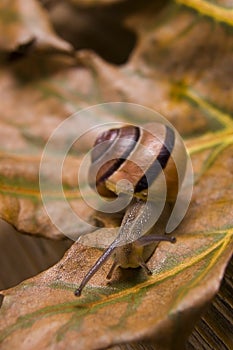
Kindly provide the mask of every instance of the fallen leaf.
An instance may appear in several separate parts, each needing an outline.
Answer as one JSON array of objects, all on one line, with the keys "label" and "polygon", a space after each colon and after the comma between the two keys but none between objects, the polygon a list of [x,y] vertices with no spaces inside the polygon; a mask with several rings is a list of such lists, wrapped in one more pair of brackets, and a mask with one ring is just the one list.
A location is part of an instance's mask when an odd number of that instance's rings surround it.
[{"label": "fallen leaf", "polygon": [[[1,310],[0,337],[2,348],[44,349],[69,347],[75,349],[95,349],[153,338],[154,344],[161,349],[180,349],[183,345],[204,308],[218,290],[224,270],[232,252],[232,220],[233,128],[232,42],[231,25],[231,8],[222,8],[208,1],[199,1],[199,8],[191,1],[178,1],[166,3],[160,7],[148,2],[140,12],[130,13],[123,20],[123,25],[137,33],[137,42],[126,64],[118,66],[108,63],[90,50],[78,51],[74,57],[55,55],[47,57],[33,53],[10,63],[6,60],[1,62],[0,85],[2,100],[0,108],[1,121],[0,138],[0,191],[1,195],[0,216],[22,231],[54,238],[61,238],[62,234],[49,220],[41,201],[38,180],[39,165],[42,151],[53,130],[71,114],[93,104],[111,101],[120,101],[141,104],[158,111],[167,117],[184,137],[193,162],[195,183],[192,201],[187,215],[175,233],[177,244],[161,243],[148,264],[154,275],[147,279],[141,270],[126,271],[115,274],[111,286],[106,286],[105,277],[110,265],[106,264],[92,279],[79,300],[73,296],[73,291],[101,253],[96,249],[74,244],[62,261],[47,271],[3,293],[4,297]],[[77,170],[85,150],[86,145],[82,151],[75,153],[75,149],[67,156],[63,181],[69,203],[75,211],[81,211],[86,219],[92,220],[94,212],[81,203],[74,174]],[[56,193],[49,193],[56,217],[68,225],[60,199]],[[8,42],[10,50],[16,48],[14,38]],[[145,115],[140,115],[137,122],[143,122]],[[103,116],[97,113],[96,120],[102,120]],[[60,142],[66,142],[65,136],[61,135]],[[82,232],[79,226],[76,233]],[[187,6],[178,6],[177,2]]]},{"label": "fallen leaf", "polygon": [[22,0],[3,0],[0,5],[0,31],[5,34],[0,37],[0,51],[17,51],[22,54],[27,52],[35,47],[40,50],[70,52],[72,51],[72,46],[57,36],[50,23],[46,12],[36,0],[29,0],[26,2]]},{"label": "fallen leaf", "polygon": [[105,348],[111,345],[128,343],[153,338],[154,345],[162,349],[178,349],[182,348],[195,323],[206,305],[218,290],[221,277],[223,276],[225,265],[230,257],[232,249],[230,242],[233,230],[213,230],[206,233],[199,232],[177,235],[177,245],[162,242],[148,265],[153,271],[153,276],[146,279],[142,271],[136,270],[123,272],[115,277],[110,286],[106,286],[104,277],[111,266],[108,262],[101,272],[94,276],[90,286],[86,288],[81,299],[76,299],[73,294],[74,289],[99,255],[99,251],[74,244],[59,263],[45,272],[4,293],[3,305],[1,309],[0,336],[2,349],[14,348],[23,349],[37,349],[63,348],[67,346],[71,349],[87,349]]},{"label": "fallen leaf", "polygon": [[[48,349],[54,346],[62,348],[66,346],[76,349],[89,349],[104,348],[114,344],[133,342],[153,338],[153,343],[161,349],[180,349],[183,345],[204,308],[217,291],[227,263],[232,253],[233,234],[232,209],[232,190],[231,181],[233,169],[232,145],[213,153],[204,151],[201,143],[198,148],[190,150],[194,158],[202,159],[201,177],[197,177],[192,202],[187,215],[175,233],[177,238],[177,244],[160,243],[149,263],[149,267],[153,272],[153,276],[147,279],[139,269],[116,273],[110,286],[106,285],[105,277],[110,267],[110,262],[106,264],[93,278],[80,299],[76,299],[73,293],[83,277],[100,255],[99,250],[75,243],[59,263],[45,272],[3,293],[4,297],[1,311],[2,315],[0,338],[3,348],[13,348],[22,344],[22,349],[34,347]],[[87,330],[91,328],[92,338]],[[178,338],[177,331],[181,334]],[[77,343],[77,338],[82,340]]]},{"label": "fallen leaf", "polygon": [[[232,59],[231,47],[232,37],[220,26],[215,26],[215,34],[212,35],[211,23],[201,18],[196,26],[196,15],[182,8],[177,12],[172,4],[156,14],[146,6],[145,11],[128,19],[127,24],[138,31],[139,39],[137,47],[126,65],[119,67],[108,64],[91,52],[81,52],[77,54],[78,66],[75,58],[61,57],[44,57],[30,56],[9,65],[5,63],[2,67],[0,84],[2,100],[1,107],[1,146],[2,204],[1,217],[22,231],[56,237],[61,237],[61,233],[50,223],[41,205],[38,183],[38,172],[41,152],[52,131],[68,116],[86,106],[105,101],[116,101],[135,102],[156,109],[168,118],[182,135],[198,137],[191,142],[195,144],[203,143],[203,148],[209,145],[221,147],[223,139],[225,144],[231,143],[232,125],[231,113],[233,108],[232,97],[233,96],[231,75]],[[160,24],[154,28],[153,24],[155,15]],[[73,174],[75,167],[70,166],[68,173]],[[200,47],[206,47],[201,56],[199,54]],[[80,204],[79,199],[74,199],[76,208]],[[69,182],[69,187],[72,193],[73,184]],[[214,55],[215,60],[211,59],[213,52],[218,52]],[[202,167],[202,159],[197,166]],[[57,211],[58,217],[63,209]],[[211,34],[211,40],[206,40]],[[55,204],[59,209],[59,202]],[[17,118],[14,117],[17,109]],[[142,115],[139,121],[143,121]],[[156,45],[150,43],[155,41]]]}]

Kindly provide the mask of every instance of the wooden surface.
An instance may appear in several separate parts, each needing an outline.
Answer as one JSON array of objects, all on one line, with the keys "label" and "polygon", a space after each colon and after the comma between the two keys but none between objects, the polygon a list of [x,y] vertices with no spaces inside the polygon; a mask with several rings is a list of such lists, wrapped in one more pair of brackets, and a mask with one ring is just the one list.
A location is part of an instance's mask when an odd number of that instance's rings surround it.
[{"label": "wooden surface", "polygon": [[233,258],[232,258],[225,272],[224,278],[222,282],[221,287],[218,293],[209,307],[201,319],[196,326],[189,339],[187,347],[188,350],[201,349],[229,350],[233,350]]}]

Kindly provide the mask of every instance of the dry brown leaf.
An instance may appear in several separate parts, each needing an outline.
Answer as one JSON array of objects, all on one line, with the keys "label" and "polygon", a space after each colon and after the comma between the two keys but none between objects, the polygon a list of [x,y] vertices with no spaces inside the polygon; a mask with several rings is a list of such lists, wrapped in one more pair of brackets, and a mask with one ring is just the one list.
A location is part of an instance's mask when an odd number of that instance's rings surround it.
[{"label": "dry brown leaf", "polygon": [[23,53],[35,47],[40,50],[69,52],[72,51],[72,46],[57,36],[52,27],[48,19],[48,15],[36,0],[3,0],[0,4],[0,32],[5,34],[0,36],[0,51],[15,51],[19,50],[19,53]]},{"label": "dry brown leaf", "polygon": [[[220,26],[215,26],[215,32],[212,36],[212,23],[202,19],[195,25],[196,15],[180,8],[178,12],[169,7],[156,15],[152,11],[143,13],[128,20],[140,33],[139,43],[127,65],[119,67],[108,64],[91,52],[81,52],[77,54],[78,60],[83,65],[79,66],[73,58],[57,57],[49,58],[33,56],[2,67],[1,78],[1,90],[2,102],[0,108],[1,115],[2,187],[2,218],[15,225],[18,229],[31,233],[37,233],[55,237],[60,235],[47,219],[41,206],[38,188],[38,171],[41,151],[53,130],[64,119],[79,109],[88,105],[106,101],[122,101],[139,103],[157,110],[167,117],[183,135],[204,135],[192,143],[210,144],[213,151],[216,146],[220,147],[223,139],[228,145],[231,141],[232,123],[230,114],[233,108],[231,71],[232,67],[232,53],[230,49],[232,42],[232,36]],[[160,24],[153,26],[155,16]],[[206,47],[200,57],[200,47]],[[74,167],[68,171],[72,174],[76,167]],[[203,166],[201,158],[198,167]],[[74,185],[69,182],[70,190]],[[78,197],[76,201],[78,207],[79,203]]]},{"label": "dry brown leaf", "polygon": [[205,306],[217,291],[224,270],[225,264],[231,253],[229,242],[231,232],[210,231],[209,233],[190,233],[177,235],[178,242],[175,246],[168,243],[160,244],[149,265],[155,274],[147,280],[140,270],[127,271],[123,274],[116,276],[111,286],[107,286],[104,277],[111,266],[107,263],[103,270],[93,278],[91,286],[86,289],[81,299],[76,299],[73,294],[74,288],[99,255],[99,251],[74,244],[62,260],[54,267],[36,277],[25,282],[17,287],[6,292],[1,312],[0,337],[2,349],[39,349],[64,348],[68,346],[71,349],[101,349],[114,344],[125,343],[153,337],[153,343],[160,349],[181,349],[186,339]]},{"label": "dry brown leaf", "polygon": [[[104,277],[109,267],[108,263],[91,281],[80,300],[75,299],[73,291],[89,268],[100,254],[98,250],[74,244],[62,261],[46,272],[4,293],[2,310],[0,341],[3,349],[56,348],[90,349],[103,348],[114,344],[131,342],[152,337],[157,347],[163,349],[180,349],[204,307],[216,293],[232,250],[233,221],[232,217],[233,131],[232,36],[230,29],[211,20],[215,19],[230,26],[220,9],[221,17],[214,17],[211,1],[199,1],[201,5],[199,13],[167,2],[159,11],[152,3],[139,13],[126,16],[123,24],[138,33],[138,42],[126,65],[116,66],[106,62],[91,51],[78,52],[75,58],[57,56],[49,57],[31,55],[10,64],[4,61],[1,66],[0,85],[2,100],[0,108],[1,121],[0,140],[0,168],[1,216],[20,230],[56,238],[62,236],[48,219],[41,202],[38,184],[38,171],[41,152],[53,129],[72,113],[84,107],[103,102],[112,101],[134,102],[153,108],[166,116],[186,139],[186,143],[192,158],[195,175],[195,184],[192,202],[188,213],[176,232],[177,245],[160,244],[149,263],[154,275],[146,280],[141,270],[129,271],[115,276],[111,286],[106,286]],[[67,176],[63,179],[71,205],[77,210],[83,210],[83,216],[92,217],[89,208],[83,207],[78,196],[73,196],[74,183],[73,175],[79,165],[81,155],[71,154],[67,158]],[[58,198],[53,204],[59,217],[64,221],[63,209]],[[195,9],[193,1],[182,1],[188,6]],[[206,15],[208,19],[201,17],[200,12]],[[101,114],[95,117],[101,120]],[[139,121],[143,123],[143,114]]]}]

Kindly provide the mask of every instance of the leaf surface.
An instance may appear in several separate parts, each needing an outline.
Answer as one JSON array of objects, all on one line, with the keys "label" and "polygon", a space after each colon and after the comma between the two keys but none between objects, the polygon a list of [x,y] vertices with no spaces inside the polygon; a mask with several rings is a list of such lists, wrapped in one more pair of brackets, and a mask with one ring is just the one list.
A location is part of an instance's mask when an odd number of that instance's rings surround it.
[{"label": "leaf surface", "polygon": [[[218,230],[207,233],[194,233],[180,234],[177,245],[160,244],[149,264],[153,271],[153,276],[147,280],[141,270],[127,271],[116,276],[110,287],[105,285],[104,276],[110,267],[108,263],[93,279],[90,286],[86,288],[81,299],[76,299],[73,294],[74,289],[81,277],[94,262],[99,254],[97,250],[87,248],[76,244],[68,251],[63,260],[49,270],[32,279],[28,280],[12,290],[6,291],[2,309],[0,338],[3,349],[11,348],[28,349],[32,346],[36,349],[42,348],[49,349],[53,346],[60,348],[68,346],[72,349],[88,349],[104,348],[113,344],[130,342],[153,337],[154,343],[166,349],[180,349],[189,334],[202,309],[218,289],[219,281],[223,274],[225,263],[229,258],[231,253],[230,239],[233,230]],[[183,332],[177,338],[177,329]],[[90,338],[89,329],[92,335]]]},{"label": "leaf surface", "polygon": [[3,0],[0,5],[0,31],[5,34],[0,36],[0,51],[18,51],[22,54],[35,47],[40,50],[70,52],[72,50],[72,46],[57,36],[50,23],[46,12],[36,0],[29,0],[25,1],[21,0]]},{"label": "leaf surface", "polygon": [[[127,63],[119,66],[108,63],[90,50],[78,51],[75,57],[57,55],[39,56],[33,53],[10,63],[2,60],[0,72],[0,88],[2,99],[0,107],[0,216],[21,230],[33,234],[39,234],[56,239],[63,236],[48,218],[41,201],[38,181],[39,165],[43,148],[55,127],[73,113],[87,106],[108,101],[120,101],[138,103],[156,110],[166,116],[184,137],[193,163],[195,178],[194,192],[188,213],[174,234],[177,238],[177,244],[160,243],[149,263],[154,275],[147,279],[141,270],[118,271],[110,286],[106,286],[105,277],[110,266],[110,261],[93,277],[80,300],[73,297],[73,291],[100,254],[99,250],[74,244],[59,263],[47,271],[3,293],[4,297],[1,310],[0,339],[2,348],[43,349],[59,348],[82,349],[105,348],[115,344],[132,342],[152,337],[158,349],[180,349],[203,309],[217,291],[227,263],[232,252],[233,217],[233,189],[232,185],[233,165],[233,97],[232,70],[233,64],[231,22],[231,8],[226,8],[224,13],[211,2],[201,1],[198,10],[192,1],[183,1],[184,7],[178,6],[174,1],[159,8],[152,4],[124,18],[124,25],[137,33],[138,41]],[[82,211],[85,218],[91,220],[94,214],[82,201],[76,189],[77,184],[75,175],[82,159],[82,153],[71,152],[66,160],[63,184],[68,201],[76,211]],[[58,218],[66,222],[59,196],[51,190],[51,202]],[[13,38],[1,50],[15,49],[19,42]],[[96,115],[96,120],[102,121],[102,115]],[[143,122],[143,114],[137,120]],[[86,143],[83,152],[89,147]],[[218,22],[227,24],[227,28]],[[67,141],[61,136],[61,142]]]},{"label": "leaf surface", "polygon": [[[232,142],[233,89],[232,84],[232,36],[220,26],[212,24],[204,19],[197,20],[196,15],[182,8],[166,7],[161,11],[152,11],[154,6],[128,18],[127,25],[137,30],[139,37],[138,44],[134,51],[130,60],[126,65],[118,67],[106,63],[91,51],[78,52],[76,58],[62,57],[48,57],[32,55],[10,65],[2,63],[0,86],[2,101],[0,108],[1,116],[1,136],[0,140],[1,160],[0,172],[1,176],[1,217],[9,222],[21,231],[53,237],[61,237],[61,235],[48,219],[41,203],[38,182],[38,176],[41,153],[45,144],[52,132],[60,122],[81,108],[98,103],[110,101],[121,101],[138,103],[156,110],[166,116],[183,136],[187,137],[187,146],[192,140],[193,148],[224,147]],[[81,205],[80,200],[73,195],[77,180],[73,175],[77,169],[80,161],[80,155],[75,155],[67,160],[70,165],[63,183],[69,190],[66,197],[77,207]],[[63,208],[59,208],[59,200],[56,200],[57,216],[61,215]],[[138,120],[143,123],[143,115]],[[199,54],[200,47],[205,49]],[[100,114],[96,119],[103,119]]]}]

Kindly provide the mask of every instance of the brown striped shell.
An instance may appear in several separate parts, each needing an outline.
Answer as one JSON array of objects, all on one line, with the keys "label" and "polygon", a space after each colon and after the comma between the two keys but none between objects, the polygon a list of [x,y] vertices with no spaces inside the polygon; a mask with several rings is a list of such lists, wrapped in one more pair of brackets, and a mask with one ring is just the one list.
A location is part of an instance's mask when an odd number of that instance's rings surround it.
[{"label": "brown striped shell", "polygon": [[[111,129],[100,134],[96,140],[91,155],[92,161],[89,172],[89,182],[92,187],[96,187],[100,195],[107,197],[114,197],[117,191],[116,188],[120,180],[127,180],[133,185],[134,191],[134,196],[141,198],[146,198],[148,193],[148,189],[152,191],[155,200],[160,197],[162,191],[164,191],[164,182],[165,182],[167,194],[167,200],[174,201],[178,193],[179,185],[182,181],[186,165],[186,152],[182,143],[174,130],[170,127],[161,123],[150,123],[140,127],[132,125],[127,125],[120,128]],[[119,192],[127,192],[127,188],[122,185]]]}]

